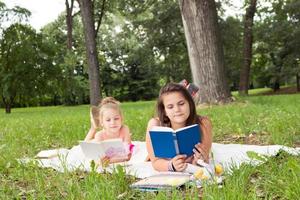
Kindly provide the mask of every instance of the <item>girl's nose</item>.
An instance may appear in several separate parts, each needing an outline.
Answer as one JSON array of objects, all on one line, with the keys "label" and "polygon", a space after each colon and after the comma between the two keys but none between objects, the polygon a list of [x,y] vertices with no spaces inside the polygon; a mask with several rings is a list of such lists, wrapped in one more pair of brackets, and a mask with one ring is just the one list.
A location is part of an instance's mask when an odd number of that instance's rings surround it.
[{"label": "girl's nose", "polygon": [[176,105],[174,108],[175,108],[175,111],[179,111],[180,109],[180,107]]}]

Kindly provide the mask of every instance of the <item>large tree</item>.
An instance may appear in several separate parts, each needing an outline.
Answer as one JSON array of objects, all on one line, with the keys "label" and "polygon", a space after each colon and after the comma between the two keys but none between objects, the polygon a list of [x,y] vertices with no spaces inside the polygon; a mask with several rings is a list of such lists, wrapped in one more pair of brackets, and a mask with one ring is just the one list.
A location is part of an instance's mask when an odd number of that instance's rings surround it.
[{"label": "large tree", "polygon": [[52,78],[48,76],[52,74],[55,78],[55,73],[52,72],[56,68],[52,65],[50,48],[42,43],[42,37],[38,34],[29,26],[18,24],[13,24],[3,32],[3,38],[0,44],[0,94],[6,109],[6,113],[11,113],[11,108],[17,98],[22,99],[31,99],[37,95],[45,93],[46,88],[49,86],[48,81]]},{"label": "large tree", "polygon": [[243,59],[244,61],[240,71],[239,93],[241,95],[247,95],[248,93],[249,80],[251,63],[252,59],[252,46],[253,40],[252,32],[254,13],[255,15],[257,1],[255,0],[251,0],[246,12],[244,20],[244,39],[243,44],[244,42],[243,53]]},{"label": "large tree", "polygon": [[297,79],[297,75],[300,71],[299,61],[300,57],[299,49],[300,47],[300,41],[299,37],[300,33],[300,26],[299,13],[300,5],[298,0],[279,0],[271,2],[271,6],[269,5],[260,6],[257,12],[258,16],[262,16],[260,20],[255,23],[255,45],[254,52],[253,67],[251,67],[252,72],[251,74],[259,87],[263,87],[267,86],[272,87],[274,91],[279,90],[281,84],[294,84]]},{"label": "large tree", "polygon": [[226,79],[222,44],[217,19],[217,14],[215,1],[209,0],[179,0],[182,17],[188,49],[191,71],[192,71],[193,81],[200,86],[200,103],[212,103],[227,102],[231,100],[231,96]]},{"label": "large tree", "polygon": [[97,55],[96,36],[94,15],[93,14],[93,8],[92,1],[90,0],[78,0],[78,1],[80,8],[82,19],[84,29],[85,41],[87,59],[88,69],[89,78],[90,90],[90,104],[93,105],[98,105],[99,102],[101,98],[100,78],[99,69],[99,63]]},{"label": "large tree", "polygon": [[73,17],[74,1],[76,0],[70,0],[70,3],[69,0],[65,0],[66,10],[66,17],[67,33],[67,49],[71,51],[72,50],[73,36],[72,32],[73,32]]}]

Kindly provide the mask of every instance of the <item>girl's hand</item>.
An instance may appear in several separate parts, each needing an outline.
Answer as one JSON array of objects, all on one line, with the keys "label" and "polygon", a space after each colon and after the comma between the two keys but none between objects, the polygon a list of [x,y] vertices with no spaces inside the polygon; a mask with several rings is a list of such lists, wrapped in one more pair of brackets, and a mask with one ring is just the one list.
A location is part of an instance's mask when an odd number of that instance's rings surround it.
[{"label": "girl's hand", "polygon": [[194,159],[194,155],[190,155],[192,156],[187,157],[185,161],[187,163],[192,163],[193,159]]},{"label": "girl's hand", "polygon": [[175,169],[175,171],[184,171],[186,169],[187,165],[186,161],[185,163],[187,156],[185,155],[179,155],[175,156],[172,160],[171,158],[171,162],[173,166]]},{"label": "girl's hand", "polygon": [[193,150],[194,154],[194,158],[192,162],[192,164],[196,164],[198,159],[205,160],[203,161],[207,162],[209,161],[209,157],[207,152],[204,150],[203,149],[201,146],[202,146],[201,143],[197,143],[199,144],[196,144],[194,149]]},{"label": "girl's hand", "polygon": [[103,167],[107,167],[110,163],[110,158],[106,156],[104,157],[103,157],[99,160],[101,160],[101,163]]},{"label": "girl's hand", "polygon": [[126,161],[129,161],[131,158],[132,154],[130,153],[129,152],[128,157]]}]

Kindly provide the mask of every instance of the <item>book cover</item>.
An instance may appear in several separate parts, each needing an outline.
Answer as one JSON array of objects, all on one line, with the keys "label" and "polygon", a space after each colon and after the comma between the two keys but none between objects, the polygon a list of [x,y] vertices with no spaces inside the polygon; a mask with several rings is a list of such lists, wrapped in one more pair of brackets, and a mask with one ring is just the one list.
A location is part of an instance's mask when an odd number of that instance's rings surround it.
[{"label": "book cover", "polygon": [[184,127],[175,131],[171,128],[167,127],[162,127],[156,126],[152,128],[149,132],[154,153],[155,157],[168,158],[172,158],[179,154],[185,154],[188,156],[192,155],[194,146],[201,141],[201,134],[200,129],[198,124],[194,124],[186,127]]},{"label": "book cover", "polygon": [[188,91],[191,95],[192,97],[196,97],[195,96],[199,90],[199,88],[196,84],[192,83],[190,83],[185,79],[183,79],[183,80],[178,83],[182,85],[188,90]]},{"label": "book cover", "polygon": [[125,144],[124,144],[120,138],[116,138],[118,139],[112,139],[99,142],[92,142],[80,141],[79,143],[83,153],[86,157],[95,160],[101,159],[99,158],[106,156],[109,158],[123,158],[127,157],[128,151]]},{"label": "book cover", "polygon": [[165,189],[170,189],[179,187],[190,181],[190,177],[191,175],[186,173],[172,172],[164,172],[157,174],[138,181],[132,184],[131,188],[140,190],[145,191],[155,191]]},{"label": "book cover", "polygon": [[193,98],[199,90],[199,87],[194,84],[195,83],[190,83],[187,88],[187,89],[191,95]]}]

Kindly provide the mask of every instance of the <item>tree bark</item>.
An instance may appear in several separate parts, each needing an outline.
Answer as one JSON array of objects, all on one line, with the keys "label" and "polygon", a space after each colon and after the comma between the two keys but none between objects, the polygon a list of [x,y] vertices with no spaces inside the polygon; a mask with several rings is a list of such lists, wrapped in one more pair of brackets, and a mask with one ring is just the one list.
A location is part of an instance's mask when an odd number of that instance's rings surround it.
[{"label": "tree bark", "polygon": [[226,78],[223,50],[217,19],[217,14],[215,1],[209,0],[179,0],[179,2],[188,50],[191,70],[194,83],[199,86],[199,102],[212,104],[217,103],[225,103],[231,101],[231,96]]},{"label": "tree bark", "polygon": [[240,72],[239,95],[248,95],[249,80],[252,56],[252,52],[253,34],[252,36],[253,21],[254,15],[256,11],[256,0],[251,0],[249,6],[246,10],[246,12],[244,20],[244,41],[243,56],[244,58],[243,65]]},{"label": "tree bark", "polygon": [[2,100],[5,106],[5,112],[6,114],[10,114],[11,112],[11,108],[14,101],[14,97],[6,98],[3,96],[2,95]]},{"label": "tree bark", "polygon": [[5,104],[5,110],[6,114],[10,114],[11,112],[11,105],[9,104]]},{"label": "tree bark", "polygon": [[99,16],[97,23],[96,34],[96,38],[99,31],[102,21],[104,15],[106,0],[103,0],[102,3],[102,4]]},{"label": "tree bark", "polygon": [[296,77],[297,91],[300,92],[300,76],[298,72],[296,75]]},{"label": "tree bark", "polygon": [[94,21],[92,6],[92,1],[90,0],[78,0],[79,5],[80,7],[82,19],[84,30],[85,39],[86,51],[88,67],[89,78],[90,92],[90,104],[93,105],[98,105],[101,98],[100,78],[99,69],[99,64],[97,55],[96,40],[95,28]]},{"label": "tree bark", "polygon": [[66,17],[67,33],[67,48],[68,50],[72,50],[72,44],[73,38],[72,34],[73,28],[73,18],[72,14],[74,5],[74,0],[71,0],[70,4],[69,5],[69,0],[65,0],[66,10]]}]

